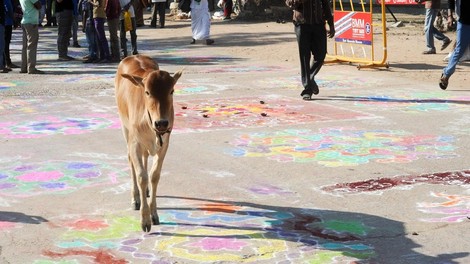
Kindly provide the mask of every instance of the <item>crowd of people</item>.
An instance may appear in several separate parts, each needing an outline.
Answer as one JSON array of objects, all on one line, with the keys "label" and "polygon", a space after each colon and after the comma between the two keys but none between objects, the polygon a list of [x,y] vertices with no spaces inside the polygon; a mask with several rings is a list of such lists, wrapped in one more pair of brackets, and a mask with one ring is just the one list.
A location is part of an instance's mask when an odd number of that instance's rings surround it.
[{"label": "crowd of people", "polygon": [[[0,73],[7,73],[16,68],[20,68],[20,73],[37,74],[43,74],[44,72],[36,68],[36,60],[40,27],[57,27],[57,41],[58,61],[70,61],[78,59],[69,55],[69,46],[80,48],[78,40],[79,21],[81,17],[82,30],[85,34],[89,54],[83,57],[83,63],[117,63],[130,54],[134,55],[138,54],[136,27],[144,26],[143,9],[151,4],[153,8],[149,27],[157,27],[157,14],[160,28],[165,28],[165,11],[168,6],[168,0],[0,0]],[[210,16],[207,0],[192,0],[191,13],[192,45],[198,40],[204,40],[208,46],[213,44],[214,40],[210,39]],[[19,27],[23,30],[21,65],[19,66],[12,63],[10,55],[10,46],[12,35],[12,30]],[[130,36],[130,53],[128,49],[128,44],[127,31]],[[108,33],[104,32],[107,24]]]}]

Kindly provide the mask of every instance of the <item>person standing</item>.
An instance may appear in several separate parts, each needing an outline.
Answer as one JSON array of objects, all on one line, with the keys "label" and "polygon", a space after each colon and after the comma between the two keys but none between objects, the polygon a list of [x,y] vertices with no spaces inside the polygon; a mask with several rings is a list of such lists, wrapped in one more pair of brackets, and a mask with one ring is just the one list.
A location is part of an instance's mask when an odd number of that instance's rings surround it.
[{"label": "person standing", "polygon": [[[315,78],[322,66],[327,52],[327,36],[332,39],[335,34],[334,22],[330,6],[328,0],[286,0],[286,5],[293,9],[293,19],[298,46],[300,59],[301,73],[301,79],[304,90],[300,93],[304,100],[310,100],[313,93],[316,95],[320,92]],[[327,22],[329,30],[326,29],[325,22]],[[310,62],[313,54],[313,63]]]},{"label": "person standing", "polygon": [[231,15],[233,11],[233,0],[224,0],[223,10],[224,14],[224,16],[223,20],[229,20],[231,19]]},{"label": "person standing", "polygon": [[120,21],[120,41],[121,55],[121,59],[122,59],[128,56],[127,43],[126,34],[126,30],[124,20],[124,12],[130,12],[132,28],[130,31],[131,40],[132,54],[137,55],[138,54],[137,47],[136,20],[135,17],[134,8],[132,4],[133,0],[119,0],[121,8]]},{"label": "person standing", "polygon": [[20,4],[22,9],[23,15],[21,22],[23,32],[22,47],[22,60],[21,69],[20,73],[39,74],[44,74],[44,72],[40,70],[36,69],[36,65],[37,49],[39,38],[38,23],[39,11],[41,8],[41,4],[39,0],[20,0]]},{"label": "person standing", "polygon": [[425,2],[426,15],[425,16],[425,33],[426,43],[427,49],[422,54],[436,54],[436,49],[434,43],[434,38],[435,38],[443,42],[441,47],[441,51],[448,47],[451,42],[451,40],[446,36],[434,27],[434,21],[441,7],[441,0],[430,0]]},{"label": "person standing", "polygon": [[119,18],[121,10],[119,0],[106,0],[106,14],[109,34],[110,38],[111,56],[111,62],[120,62],[120,46],[118,34],[120,22]]},{"label": "person standing", "polygon": [[449,0],[449,8],[455,8],[455,12],[458,17],[457,23],[456,36],[456,46],[450,58],[447,66],[443,70],[439,83],[440,88],[443,90],[447,89],[449,79],[453,74],[460,59],[464,54],[466,50],[470,44],[470,2],[467,0]]},{"label": "person standing", "polygon": [[56,15],[58,26],[58,36],[57,40],[58,56],[58,61],[68,61],[76,59],[68,55],[68,48],[70,40],[72,36],[72,28],[74,7],[73,0],[56,0]]},{"label": "person standing", "polygon": [[98,61],[98,42],[94,25],[93,18],[93,8],[92,3],[87,0],[81,0],[80,7],[81,5],[82,24],[84,28],[86,39],[88,46],[88,55],[84,59],[83,63],[93,63]]},{"label": "person standing", "polygon": [[166,4],[166,0],[151,0],[152,2],[152,11],[150,27],[156,28],[157,14],[158,13],[159,20],[160,24],[160,28],[164,28],[165,22],[165,14]]},{"label": "person standing", "polygon": [[212,45],[214,42],[214,40],[210,39],[210,33],[211,19],[208,4],[208,0],[191,0],[191,20],[192,40],[189,44],[195,44],[197,40],[205,40],[207,45]]},{"label": "person standing", "polygon": [[55,4],[55,0],[47,0],[46,3],[46,22],[45,26],[48,27],[57,27],[57,19],[54,12],[53,11],[53,7]]},{"label": "person standing", "polygon": [[107,63],[111,62],[109,47],[105,32],[104,26],[106,19],[105,5],[104,0],[91,0],[93,5],[93,15],[95,30],[97,35],[99,51],[99,61],[97,62],[103,63]]}]

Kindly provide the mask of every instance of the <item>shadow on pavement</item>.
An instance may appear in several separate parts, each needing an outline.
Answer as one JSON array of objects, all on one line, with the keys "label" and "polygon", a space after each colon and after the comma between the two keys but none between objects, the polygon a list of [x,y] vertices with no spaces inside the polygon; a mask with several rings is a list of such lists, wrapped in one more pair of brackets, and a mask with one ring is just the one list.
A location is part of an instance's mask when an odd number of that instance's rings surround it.
[{"label": "shadow on pavement", "polygon": [[[377,216],[360,213],[292,207],[273,206],[247,202],[215,200],[210,199],[170,196],[159,196],[159,198],[177,200],[182,207],[165,208],[159,207],[159,211],[165,214],[183,215],[204,214],[201,218],[195,217],[193,222],[190,217],[183,217],[161,222],[161,225],[174,226],[178,228],[174,231],[161,231],[152,233],[150,235],[176,237],[206,237],[218,239],[224,238],[235,239],[259,239],[282,240],[286,242],[300,243],[299,250],[320,250],[338,253],[343,256],[358,258],[362,261],[357,263],[460,263],[457,259],[468,256],[469,252],[463,252],[439,255],[435,257],[425,255],[414,250],[421,247],[406,236],[412,235],[406,231],[402,222],[397,221]],[[208,228],[219,230],[220,235],[215,232],[201,233],[196,234],[187,231],[186,227],[197,229]],[[239,224],[233,219],[250,216],[249,224]],[[212,213],[220,213],[219,219],[230,219],[226,221],[219,221],[209,220]],[[201,202],[201,206],[184,206],[189,204]],[[230,234],[223,234],[227,229],[235,232]],[[254,235],[247,235],[245,231],[251,231]],[[235,233],[239,230],[240,234]]]},{"label": "shadow on pavement", "polygon": [[48,220],[40,216],[27,215],[23,213],[19,212],[10,212],[0,211],[0,222],[12,222],[30,224],[42,224],[40,223],[48,222]]}]

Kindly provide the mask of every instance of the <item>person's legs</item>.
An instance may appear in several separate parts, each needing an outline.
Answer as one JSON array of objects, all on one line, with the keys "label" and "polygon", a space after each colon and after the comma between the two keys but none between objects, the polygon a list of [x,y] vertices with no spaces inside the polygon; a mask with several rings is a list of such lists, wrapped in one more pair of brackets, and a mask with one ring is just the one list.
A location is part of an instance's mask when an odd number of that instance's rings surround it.
[{"label": "person's legs", "polygon": [[311,35],[311,26],[306,24],[295,25],[295,30],[298,46],[300,60],[301,72],[301,81],[304,88],[301,94],[302,96],[305,94],[311,95],[313,92],[310,81],[309,77],[310,67],[311,53],[310,49]]},{"label": "person's legs", "polygon": [[2,70],[5,68],[6,64],[4,58],[5,40],[5,26],[1,24],[0,25],[0,70]]},{"label": "person's legs", "polygon": [[71,36],[71,35],[73,16],[72,10],[64,10],[56,14],[58,22],[58,33],[57,46],[58,50],[59,58],[64,58],[68,57],[68,47]]},{"label": "person's legs", "polygon": [[156,27],[157,13],[157,4],[159,3],[152,3],[152,7],[151,20],[150,27]]},{"label": "person's legs", "polygon": [[86,38],[88,45],[89,57],[88,62],[92,62],[98,58],[97,50],[96,35],[96,34],[93,22],[87,21],[85,31]]},{"label": "person's legs", "polygon": [[79,43],[78,42],[78,20],[79,20],[78,16],[73,15],[72,26],[72,34],[73,46],[76,47],[80,47]]},{"label": "person's legs", "polygon": [[23,32],[22,39],[22,47],[21,64],[21,68],[20,72],[23,73],[27,73],[28,61],[28,54],[27,50],[28,46],[28,41],[29,35],[28,37],[28,32],[26,29],[27,25],[26,24],[22,24],[22,28],[21,26]]},{"label": "person's legs", "polygon": [[[326,30],[324,25],[313,25],[311,35],[312,33],[311,39],[311,43],[310,50],[313,56],[313,61],[310,68],[309,74],[310,82],[315,95],[318,93],[318,87],[315,81],[315,76],[320,70],[324,62],[326,56],[327,48]],[[316,94],[315,92],[316,89]]]},{"label": "person's legs", "polygon": [[165,16],[166,2],[159,2],[158,1],[157,6],[159,18],[160,29],[161,27],[162,29],[165,25]]},{"label": "person's legs", "polygon": [[137,46],[137,42],[136,25],[136,20],[135,18],[131,18],[132,23],[132,27],[133,27],[131,31],[130,30],[131,40],[132,54],[134,55],[138,54]]},{"label": "person's legs", "polygon": [[5,56],[4,60],[5,60],[7,66],[11,67],[12,65],[12,63],[10,53],[10,46],[12,35],[12,30],[13,26],[12,25],[8,25],[6,26],[5,27],[5,46],[4,50]]},{"label": "person's legs", "polygon": [[110,60],[109,47],[105,33],[104,27],[104,23],[105,19],[103,18],[95,18],[94,21],[95,28],[97,35],[98,40],[100,49],[100,59],[105,60]]},{"label": "person's legs", "polygon": [[120,43],[121,53],[121,57],[124,58],[128,56],[127,47],[126,30],[125,32],[124,19],[120,20]]},{"label": "person's legs", "polygon": [[433,35],[433,23],[436,16],[435,10],[430,8],[426,8],[425,23],[425,37],[426,41],[427,51],[433,51],[435,52],[434,40]]},{"label": "person's legs", "polygon": [[24,25],[27,32],[27,72],[30,73],[35,71],[36,69],[36,59],[38,42],[39,38],[38,25],[26,24],[28,25]]},{"label": "person's legs", "polygon": [[120,56],[119,41],[118,33],[119,29],[119,19],[117,18],[115,19],[109,20],[107,21],[108,25],[108,29],[110,38],[111,58],[114,61],[119,61]]},{"label": "person's legs", "polygon": [[463,55],[470,44],[470,25],[466,25],[458,22],[456,32],[456,46],[451,57],[449,59],[448,65],[444,69],[441,77],[440,84],[441,89],[445,90],[447,87],[449,78],[452,76],[460,59]]}]

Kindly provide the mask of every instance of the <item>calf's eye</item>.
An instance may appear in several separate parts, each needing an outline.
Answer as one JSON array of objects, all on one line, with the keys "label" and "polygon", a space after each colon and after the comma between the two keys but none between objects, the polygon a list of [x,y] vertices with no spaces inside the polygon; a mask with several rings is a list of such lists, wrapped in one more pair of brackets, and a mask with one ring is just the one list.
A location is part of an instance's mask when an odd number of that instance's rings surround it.
[{"label": "calf's eye", "polygon": [[148,97],[150,95],[149,91],[145,91],[145,93]]}]

